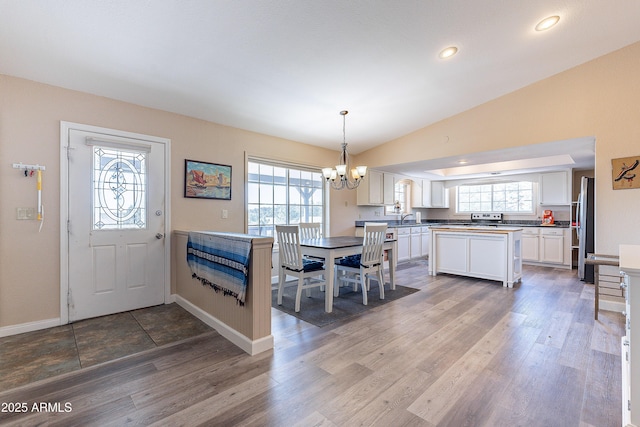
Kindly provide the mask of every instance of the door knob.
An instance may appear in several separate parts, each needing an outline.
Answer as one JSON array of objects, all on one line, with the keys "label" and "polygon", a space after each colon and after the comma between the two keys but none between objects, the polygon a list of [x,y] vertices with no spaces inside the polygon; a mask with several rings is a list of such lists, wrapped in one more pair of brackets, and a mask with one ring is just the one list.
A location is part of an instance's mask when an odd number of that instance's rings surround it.
[{"label": "door knob", "polygon": [[161,233],[158,233],[155,235],[156,239],[161,239],[165,236]]}]

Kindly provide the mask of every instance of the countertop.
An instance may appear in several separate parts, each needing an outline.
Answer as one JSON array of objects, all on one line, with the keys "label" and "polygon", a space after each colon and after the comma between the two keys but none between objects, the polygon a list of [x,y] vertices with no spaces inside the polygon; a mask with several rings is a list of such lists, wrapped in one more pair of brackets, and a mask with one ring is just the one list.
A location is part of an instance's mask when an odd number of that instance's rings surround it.
[{"label": "countertop", "polygon": [[[389,228],[408,227],[416,227],[425,226],[429,227],[452,226],[468,226],[472,227],[477,226],[481,226],[484,224],[471,223],[467,220],[423,220],[423,222],[418,224],[413,220],[407,220],[403,223],[398,220],[360,220],[355,222],[355,227],[364,227],[364,222],[383,222],[387,223]],[[569,221],[557,221],[555,226],[543,226],[538,220],[519,220],[506,220],[496,226],[501,227],[517,227],[522,228],[526,227],[563,228],[569,228],[570,224]]]},{"label": "countertop", "polygon": [[630,245],[624,244],[619,246],[620,262],[619,264],[621,269],[625,271],[632,271],[636,272],[640,271],[640,245]]},{"label": "countertop", "polygon": [[507,234],[523,230],[521,227],[503,226],[496,227],[490,226],[469,226],[447,225],[440,225],[438,226],[432,226],[431,229],[433,231],[442,232],[465,233],[473,232],[471,233],[497,234]]}]

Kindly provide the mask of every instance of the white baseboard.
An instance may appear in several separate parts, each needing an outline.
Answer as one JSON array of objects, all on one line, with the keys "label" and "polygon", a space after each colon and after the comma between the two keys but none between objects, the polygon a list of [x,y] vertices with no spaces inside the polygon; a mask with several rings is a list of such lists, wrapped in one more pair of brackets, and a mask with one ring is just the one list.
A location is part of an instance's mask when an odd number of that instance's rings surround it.
[{"label": "white baseboard", "polygon": [[13,335],[40,330],[58,326],[62,325],[61,324],[61,318],[53,318],[44,320],[31,322],[15,325],[3,327],[0,327],[0,337],[12,336]]},{"label": "white baseboard", "polygon": [[264,351],[274,348],[274,337],[271,335],[256,340],[252,340],[203,310],[193,304],[179,295],[175,295],[175,302],[196,317],[214,329],[224,337],[247,353],[253,356]]},{"label": "white baseboard", "polygon": [[566,269],[573,269],[572,265],[564,264],[559,264],[547,263],[531,261],[525,261],[523,260],[522,264],[525,265],[538,266],[555,268]]}]

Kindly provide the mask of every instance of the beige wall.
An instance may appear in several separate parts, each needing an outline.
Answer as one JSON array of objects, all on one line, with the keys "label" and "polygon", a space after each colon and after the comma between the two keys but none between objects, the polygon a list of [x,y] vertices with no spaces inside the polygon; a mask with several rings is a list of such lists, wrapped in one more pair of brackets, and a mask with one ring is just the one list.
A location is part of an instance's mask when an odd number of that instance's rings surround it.
[{"label": "beige wall", "polygon": [[618,244],[640,244],[640,227],[637,222],[640,209],[640,190],[612,190],[611,159],[640,155],[640,42],[627,47],[472,109],[360,154],[358,161],[371,167],[388,165],[490,150],[590,136],[596,136],[596,251],[600,253],[618,254]]},{"label": "beige wall", "polygon": [[[245,152],[252,155],[320,166],[335,164],[338,152],[299,143],[232,128],[200,120],[16,78],[0,75],[0,328],[59,317],[60,294],[60,199],[60,120],[163,137],[171,139],[171,183],[172,230],[189,230],[200,229],[241,232],[245,231],[244,198]],[[189,199],[183,197],[184,158],[233,165],[232,201]],[[17,162],[45,165],[43,184],[43,203],[45,207],[45,220],[41,233],[36,221],[16,220],[16,207],[36,207],[36,178],[26,178],[10,165]],[[332,192],[331,214],[335,219],[332,223],[331,234],[353,233],[353,213],[356,192]],[[228,209],[228,219],[221,219],[221,209]]]},{"label": "beige wall", "polygon": [[[0,75],[0,327],[59,317],[59,233],[59,171],[60,160],[59,121],[68,121],[164,137],[172,139],[172,230],[208,229],[222,231],[244,231],[244,153],[322,166],[335,163],[337,152],[95,96]],[[640,42],[420,130],[359,155],[357,161],[370,167],[560,140],[592,135],[596,137],[596,251],[617,254],[618,243],[640,244],[640,227],[636,226],[640,203],[640,190],[611,190],[611,158],[640,155],[640,76]],[[184,158],[216,162],[233,165],[233,201],[210,201],[182,198]],[[47,165],[42,188],[46,217],[41,233],[35,221],[15,220],[15,208],[36,206],[35,180],[22,177],[10,165],[15,162]],[[351,233],[358,214],[354,192],[331,191],[331,235]],[[229,220],[219,219],[222,208],[229,210]]]}]

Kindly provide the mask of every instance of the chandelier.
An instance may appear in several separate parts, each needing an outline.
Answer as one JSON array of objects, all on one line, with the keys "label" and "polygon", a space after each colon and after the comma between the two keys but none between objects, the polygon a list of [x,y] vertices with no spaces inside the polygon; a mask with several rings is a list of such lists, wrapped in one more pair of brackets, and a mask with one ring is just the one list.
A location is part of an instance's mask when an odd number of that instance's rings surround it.
[{"label": "chandelier", "polygon": [[344,110],[339,113],[343,116],[343,137],[342,148],[339,160],[339,164],[332,168],[330,167],[321,169],[326,182],[330,183],[331,187],[338,190],[345,189],[354,189],[358,187],[362,179],[366,174],[367,166],[358,166],[352,169],[350,166],[349,156],[347,150],[347,146],[345,132],[345,124],[348,111]]}]

